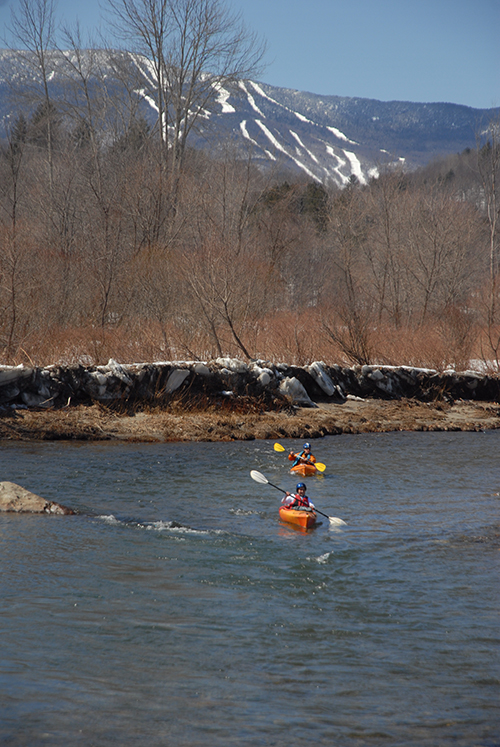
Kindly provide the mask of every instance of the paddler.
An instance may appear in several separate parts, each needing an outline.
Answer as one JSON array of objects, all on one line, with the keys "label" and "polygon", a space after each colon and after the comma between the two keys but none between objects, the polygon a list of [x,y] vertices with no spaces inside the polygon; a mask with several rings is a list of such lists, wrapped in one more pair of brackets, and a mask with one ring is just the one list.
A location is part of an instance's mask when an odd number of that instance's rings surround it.
[{"label": "paddler", "polygon": [[295,453],[291,450],[289,454],[288,459],[293,462],[292,468],[300,464],[308,464],[312,465],[316,462],[316,458],[312,455],[311,450],[311,443],[306,442],[303,447],[302,451],[299,453]]},{"label": "paddler", "polygon": [[313,503],[309,499],[306,494],[307,489],[305,483],[297,483],[295,495],[290,493],[287,490],[285,496],[282,500],[282,502],[286,508],[302,510],[311,510],[315,508]]}]

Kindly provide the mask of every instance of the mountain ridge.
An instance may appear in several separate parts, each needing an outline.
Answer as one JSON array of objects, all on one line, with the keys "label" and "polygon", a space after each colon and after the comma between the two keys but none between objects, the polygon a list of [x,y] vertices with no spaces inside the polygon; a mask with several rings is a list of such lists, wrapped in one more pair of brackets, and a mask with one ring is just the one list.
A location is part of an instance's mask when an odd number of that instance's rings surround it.
[{"label": "mountain ridge", "polygon": [[[231,140],[243,156],[250,148],[252,161],[262,169],[273,168],[294,173],[330,186],[344,187],[353,177],[362,183],[366,183],[386,166],[401,164],[410,170],[424,165],[435,158],[476,147],[477,138],[490,121],[500,116],[500,108],[479,109],[451,103],[420,103],[405,101],[384,102],[374,99],[320,94],[275,86],[260,81],[240,80],[231,89],[219,87],[214,93],[210,108],[199,118],[197,130],[190,135],[190,145],[216,153],[224,141]],[[0,49],[0,118],[3,137],[13,112],[8,95],[14,80],[21,89],[34,83],[26,69],[29,54]],[[147,72],[148,59],[120,51],[123,60],[137,78],[134,91],[139,111],[152,127],[157,116],[153,103],[145,93],[152,84]],[[52,52],[51,94],[56,102],[61,97],[68,82],[68,71],[64,72],[65,56],[71,52]],[[84,50],[83,54],[104,53],[99,50]]]}]

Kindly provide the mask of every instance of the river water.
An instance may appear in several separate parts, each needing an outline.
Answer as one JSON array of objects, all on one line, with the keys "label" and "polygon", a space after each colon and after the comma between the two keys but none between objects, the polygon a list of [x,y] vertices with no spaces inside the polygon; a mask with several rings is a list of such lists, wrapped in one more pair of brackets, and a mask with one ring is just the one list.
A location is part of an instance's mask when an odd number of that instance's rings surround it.
[{"label": "river water", "polygon": [[[308,479],[308,493],[322,512],[345,519],[347,525],[336,529],[327,522],[306,533],[278,521],[279,490],[252,482],[249,470],[258,469],[280,488],[294,488],[285,454],[273,451],[273,442],[140,444],[1,443],[0,479],[13,481],[43,496],[78,509],[82,513],[72,517],[0,515],[1,593],[0,744],[9,746],[226,747],[242,746],[414,747],[493,747],[500,744],[499,680],[500,431],[481,433],[400,433],[329,437],[313,442],[313,453],[328,466],[324,475]],[[282,441],[285,447],[299,448],[300,441]]]}]

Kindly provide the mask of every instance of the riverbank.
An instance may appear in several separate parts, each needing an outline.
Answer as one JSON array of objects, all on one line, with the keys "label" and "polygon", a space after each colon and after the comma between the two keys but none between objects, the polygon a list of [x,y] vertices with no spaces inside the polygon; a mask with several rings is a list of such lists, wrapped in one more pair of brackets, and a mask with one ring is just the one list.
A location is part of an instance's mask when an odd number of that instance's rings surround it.
[{"label": "riverbank", "polygon": [[188,441],[227,441],[288,438],[313,439],[328,435],[399,431],[480,431],[500,428],[500,405],[496,403],[467,401],[426,403],[410,399],[393,400],[365,399],[348,399],[342,403],[321,403],[315,408],[295,408],[280,412],[240,413],[223,412],[216,409],[205,412],[173,412],[155,410],[139,412],[135,414],[119,414],[98,405],[80,406],[51,410],[14,410],[0,417],[0,439],[23,441],[63,440],[150,442]]}]

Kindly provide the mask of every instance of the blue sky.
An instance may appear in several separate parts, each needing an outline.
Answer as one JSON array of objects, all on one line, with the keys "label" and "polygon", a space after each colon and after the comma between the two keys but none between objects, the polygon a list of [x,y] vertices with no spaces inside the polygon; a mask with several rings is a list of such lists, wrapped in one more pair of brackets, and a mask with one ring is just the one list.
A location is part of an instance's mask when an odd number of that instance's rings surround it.
[{"label": "blue sky", "polygon": [[[266,67],[259,79],[270,84],[321,94],[419,102],[450,102],[480,108],[500,107],[500,0],[226,0],[232,10],[241,13],[248,27],[267,40]],[[72,24],[78,16],[82,29],[91,30],[100,24],[100,0],[59,0],[58,13]],[[17,0],[0,0],[0,30],[10,20],[10,8],[16,6]]]}]

